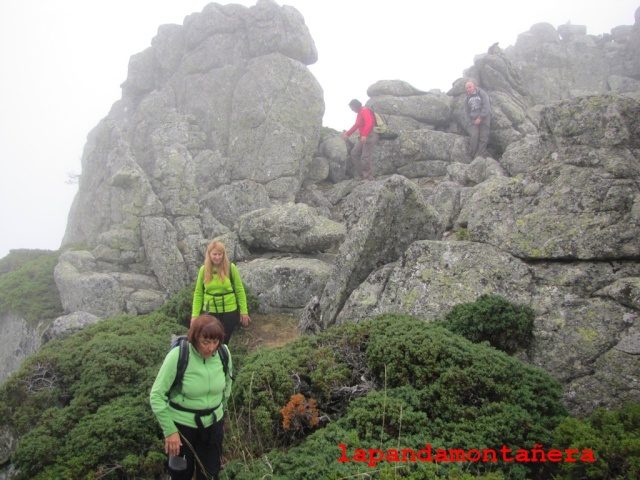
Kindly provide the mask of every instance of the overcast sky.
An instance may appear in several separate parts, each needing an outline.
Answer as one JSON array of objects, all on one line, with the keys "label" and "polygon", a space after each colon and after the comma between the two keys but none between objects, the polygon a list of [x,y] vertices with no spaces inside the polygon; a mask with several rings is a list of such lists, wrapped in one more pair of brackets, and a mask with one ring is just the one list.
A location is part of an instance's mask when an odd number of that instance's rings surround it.
[{"label": "overcast sky", "polygon": [[[59,249],[76,186],[67,182],[70,177],[81,173],[80,161],[87,136],[121,96],[120,84],[126,79],[129,57],[149,47],[161,24],[182,24],[185,16],[203,10],[207,0],[0,0],[0,259],[14,248]],[[608,33],[618,25],[634,25],[634,13],[640,4],[639,0],[539,0],[524,3],[512,0],[446,1],[395,0],[389,3],[375,0],[283,0],[276,3],[295,6],[303,15],[319,52],[319,61],[309,68],[324,89],[326,108],[323,124],[340,130],[349,128],[355,119],[347,104],[352,97],[367,102],[366,89],[378,80],[401,79],[422,90],[439,89],[446,92],[472,63],[475,55],[483,53],[496,41],[503,49],[515,43],[518,35],[537,23],[585,25],[590,35]],[[257,1],[241,0],[232,2],[252,6]]]}]

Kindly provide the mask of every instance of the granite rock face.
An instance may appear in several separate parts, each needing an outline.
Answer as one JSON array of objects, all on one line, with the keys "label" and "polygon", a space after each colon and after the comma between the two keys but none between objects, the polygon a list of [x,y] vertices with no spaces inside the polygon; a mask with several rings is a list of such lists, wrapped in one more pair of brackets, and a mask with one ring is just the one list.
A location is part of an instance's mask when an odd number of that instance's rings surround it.
[{"label": "granite rock face", "polygon": [[44,342],[39,334],[42,325],[32,325],[23,318],[17,315],[9,314],[0,317],[0,338],[4,339],[0,343],[0,383],[4,382],[8,377],[16,371],[24,359],[38,350]]},{"label": "granite rock face", "polygon": [[464,232],[471,242],[455,241],[452,235],[442,242],[424,241],[413,243],[400,258],[375,270],[351,293],[338,317],[338,322],[355,321],[377,314],[401,311],[429,321],[442,317],[457,303],[471,302],[484,293],[500,295],[516,303],[529,305],[536,313],[535,342],[521,358],[548,371],[565,385],[565,400],[572,413],[583,415],[600,406],[613,407],[640,400],[637,379],[640,373],[637,325],[640,313],[637,293],[640,268],[640,246],[638,242],[640,191],[636,181],[640,164],[637,126],[640,120],[640,95],[632,93],[588,96],[565,100],[542,109],[543,122],[535,142],[525,139],[510,146],[510,158],[519,158],[526,167],[514,177],[507,174],[513,163],[469,188],[443,183],[427,193],[433,207],[446,215],[451,231]]},{"label": "granite rock face", "polygon": [[[349,154],[356,138],[343,142],[339,133],[321,129],[324,105],[322,88],[306,67],[317,60],[317,51],[303,19],[295,9],[261,0],[253,7],[211,4],[186,18],[183,25],[161,25],[149,48],[131,58],[121,98],[89,135],[82,160],[83,170],[63,244],[73,248],[61,256],[55,274],[65,312],[87,319],[149,312],[195,279],[208,241],[223,238],[247,285],[266,311],[297,313],[313,300],[317,330],[384,312],[405,312],[429,321],[443,316],[450,307],[489,292],[532,307],[536,313],[535,342],[520,358],[545,369],[565,384],[565,400],[573,414],[586,414],[598,406],[614,407],[639,398],[637,283],[640,277],[640,194],[636,181],[640,164],[640,23],[612,28],[611,33],[593,37],[584,26],[536,24],[505,50],[495,45],[479,55],[448,92],[418,90],[403,80],[382,80],[369,87],[367,104],[386,117],[390,130],[381,139],[373,159],[374,182],[355,182]],[[488,92],[492,103],[492,128],[486,157],[469,158],[467,124],[463,117],[464,83],[471,77]],[[53,339],[80,325],[74,315],[62,317],[48,332]]]},{"label": "granite rock face", "polygon": [[[317,50],[299,11],[268,0],[260,0],[254,7],[210,4],[201,12],[187,16],[183,25],[162,25],[150,48],[130,58],[128,77],[122,85],[122,97],[90,134],[82,160],[83,171],[62,245],[80,247],[80,252],[61,259],[56,276],[66,312],[85,311],[103,317],[123,313],[143,313],[193,281],[203,258],[203,248],[212,237],[230,231],[243,214],[293,200],[301,186],[317,148],[324,109],[322,89],[306,67],[317,60]],[[83,269],[69,259],[82,257]]]}]

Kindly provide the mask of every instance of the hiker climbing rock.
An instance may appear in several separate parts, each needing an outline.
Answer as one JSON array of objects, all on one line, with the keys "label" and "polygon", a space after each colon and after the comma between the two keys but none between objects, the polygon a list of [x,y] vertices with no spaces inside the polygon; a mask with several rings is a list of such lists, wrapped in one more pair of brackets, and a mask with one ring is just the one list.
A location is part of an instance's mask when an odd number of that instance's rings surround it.
[{"label": "hiker climbing rock", "polygon": [[358,180],[363,180],[368,181],[373,180],[371,169],[371,161],[375,147],[379,139],[379,135],[373,131],[375,124],[375,118],[373,112],[367,108],[362,106],[361,102],[354,98],[349,104],[350,109],[357,114],[356,120],[353,126],[344,134],[343,139],[345,142],[357,129],[360,137],[351,151],[354,169],[354,177]]},{"label": "hiker climbing rock", "polygon": [[476,86],[473,81],[468,81],[465,85],[466,93],[466,97],[464,105],[465,117],[469,127],[471,155],[472,160],[479,156],[483,156],[489,139],[491,116],[491,109],[489,95],[483,90]]}]

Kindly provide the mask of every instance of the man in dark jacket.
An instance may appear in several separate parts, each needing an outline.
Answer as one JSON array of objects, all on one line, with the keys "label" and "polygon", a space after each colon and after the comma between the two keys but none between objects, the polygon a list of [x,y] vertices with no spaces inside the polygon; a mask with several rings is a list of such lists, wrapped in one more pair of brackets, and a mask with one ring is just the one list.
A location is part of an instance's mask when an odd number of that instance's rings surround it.
[{"label": "man in dark jacket", "polygon": [[471,160],[479,156],[483,156],[489,139],[491,116],[491,111],[489,95],[483,90],[477,87],[472,81],[468,81],[465,85],[466,93],[466,97],[464,105],[465,112],[465,116],[469,126],[471,155]]},{"label": "man in dark jacket", "polygon": [[363,179],[367,181],[373,180],[371,169],[371,160],[374,149],[379,139],[379,135],[372,130],[375,125],[375,118],[373,112],[367,108],[362,106],[361,102],[354,98],[349,104],[351,110],[357,114],[356,122],[344,135],[343,139],[346,141],[357,129],[359,131],[360,137],[353,148],[351,152],[354,168],[354,175],[356,179]]}]

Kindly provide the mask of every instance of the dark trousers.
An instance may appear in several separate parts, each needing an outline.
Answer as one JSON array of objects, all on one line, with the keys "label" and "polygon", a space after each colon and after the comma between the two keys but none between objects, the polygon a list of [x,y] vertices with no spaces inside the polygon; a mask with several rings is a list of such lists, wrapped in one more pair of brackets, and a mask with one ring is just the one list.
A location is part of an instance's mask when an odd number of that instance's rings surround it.
[{"label": "dark trousers", "polygon": [[351,156],[353,161],[354,171],[354,175],[356,179],[360,179],[373,180],[371,164],[374,149],[378,142],[379,136],[378,134],[372,131],[367,137],[364,144],[359,138],[351,151]]},{"label": "dark trousers", "polygon": [[232,312],[218,313],[211,314],[218,318],[223,325],[225,334],[224,340],[224,344],[228,344],[230,340],[232,334],[235,329],[239,324],[240,320],[240,314],[239,310],[237,310]]},{"label": "dark trousers", "polygon": [[478,125],[472,124],[470,128],[470,140],[471,158],[472,160],[479,156],[482,157],[484,154],[488,143],[490,132],[490,117],[483,117],[481,123]]},{"label": "dark trousers", "polygon": [[[174,471],[167,465],[167,469],[172,480],[191,480],[195,469],[197,480],[217,480],[221,467],[222,446],[224,435],[224,420],[222,419],[205,429],[205,433],[206,439],[203,439],[201,434],[197,428],[176,424],[181,436],[182,445],[180,451],[180,455],[185,457],[187,461],[187,469],[180,471]],[[205,471],[201,470],[204,466]]]}]

